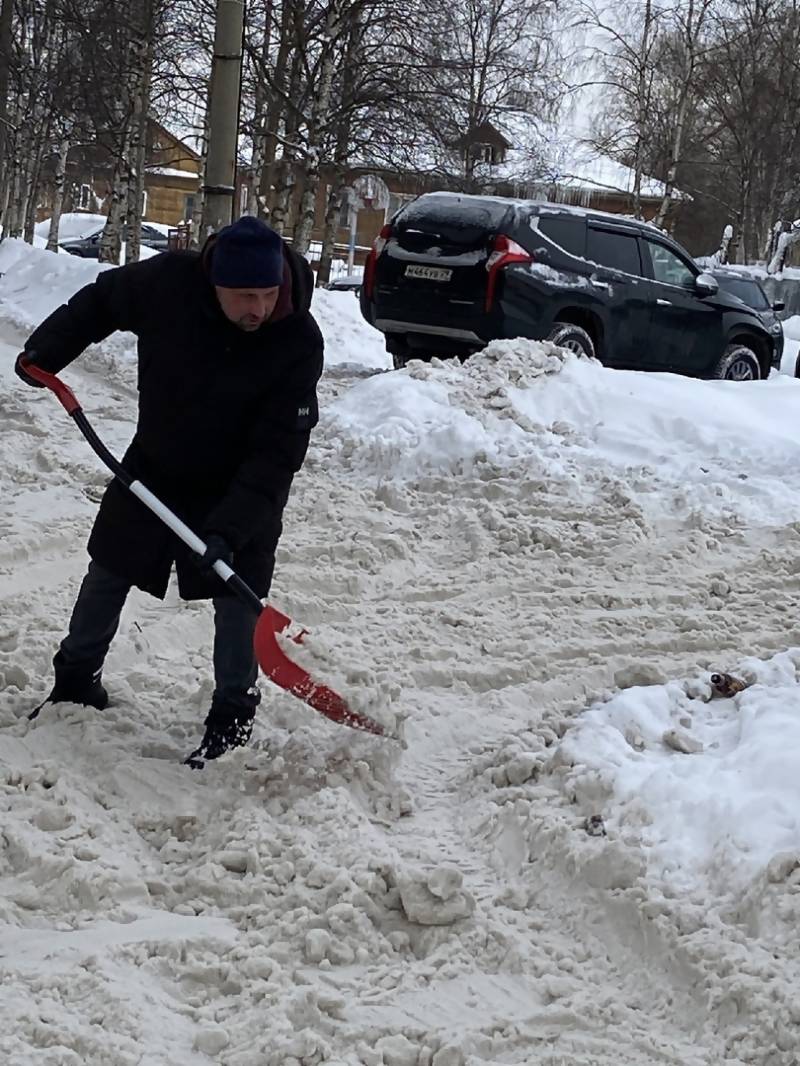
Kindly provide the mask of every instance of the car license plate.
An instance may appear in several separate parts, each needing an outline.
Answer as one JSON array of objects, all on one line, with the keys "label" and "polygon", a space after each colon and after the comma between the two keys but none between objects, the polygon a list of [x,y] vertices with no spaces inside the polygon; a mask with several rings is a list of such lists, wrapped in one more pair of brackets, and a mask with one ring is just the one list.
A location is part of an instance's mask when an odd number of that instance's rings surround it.
[{"label": "car license plate", "polygon": [[418,265],[407,265],[405,271],[406,277],[418,278],[426,280],[445,282],[449,281],[452,276],[452,270],[443,268],[433,267]]}]

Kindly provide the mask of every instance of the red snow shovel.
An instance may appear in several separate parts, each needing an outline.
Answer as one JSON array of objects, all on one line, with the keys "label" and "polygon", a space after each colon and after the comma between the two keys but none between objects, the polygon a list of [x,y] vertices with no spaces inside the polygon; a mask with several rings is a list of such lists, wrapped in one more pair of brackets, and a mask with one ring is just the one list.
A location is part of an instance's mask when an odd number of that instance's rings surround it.
[{"label": "red snow shovel", "polygon": [[[300,699],[332,721],[381,736],[387,735],[383,727],[373,720],[350,709],[344,699],[328,687],[313,680],[308,672],[284,654],[276,637],[290,626],[290,619],[268,605],[264,605],[257,595],[225,562],[218,560],[213,565],[214,571],[240,599],[249,604],[258,615],[254,638],[254,652],[262,671],[272,682]],[[140,482],[132,478],[105,446],[92,428],[72,390],[55,375],[44,371],[24,359],[20,362],[26,374],[51,390],[72,418],[95,452],[121,483],[156,515],[190,548],[201,557],[206,551],[206,544]],[[304,631],[292,639],[297,643],[302,643]]]}]

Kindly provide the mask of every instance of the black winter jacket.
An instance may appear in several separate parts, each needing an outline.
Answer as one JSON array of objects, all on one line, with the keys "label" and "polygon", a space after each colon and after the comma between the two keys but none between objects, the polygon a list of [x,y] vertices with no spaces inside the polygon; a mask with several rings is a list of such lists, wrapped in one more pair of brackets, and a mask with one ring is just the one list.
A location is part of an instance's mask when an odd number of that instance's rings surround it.
[{"label": "black winter jacket", "polygon": [[[285,506],[293,477],[304,461],[311,430],[318,420],[316,386],[322,371],[323,340],[309,311],[314,280],[307,262],[285,246],[286,268],[284,286],[291,286],[291,302],[284,291],[287,314],[247,334],[224,317],[204,267],[205,257],[197,253],[165,253],[142,262],[106,271],[47,318],[28,339],[25,348],[41,368],[57,374],[92,344],[121,329],[138,336],[139,413],[136,433],[122,461],[128,471],[147,486],[199,534],[219,533],[234,548],[234,568],[259,596],[267,595]],[[115,479],[106,490],[89,542],[89,553],[96,562],[146,591],[164,598],[173,561],[177,566],[180,594],[189,600],[225,594],[217,575],[201,575],[194,564],[196,557],[148,510]]]}]

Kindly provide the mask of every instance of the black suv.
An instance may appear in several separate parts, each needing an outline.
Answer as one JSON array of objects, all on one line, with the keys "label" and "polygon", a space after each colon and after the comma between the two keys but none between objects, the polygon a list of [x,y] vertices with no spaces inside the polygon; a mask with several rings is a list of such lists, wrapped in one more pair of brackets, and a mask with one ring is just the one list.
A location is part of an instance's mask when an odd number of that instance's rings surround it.
[{"label": "black suv", "polygon": [[762,285],[752,274],[730,267],[714,267],[711,272],[718,281],[721,291],[737,297],[745,304],[756,311],[764,325],[773,338],[779,365],[784,349],[784,336],[782,323],[777,314],[785,310],[785,301],[776,301],[771,303]]},{"label": "black suv", "polygon": [[386,346],[398,369],[411,359],[471,354],[497,338],[547,339],[616,367],[680,372],[700,376],[743,380],[766,377],[779,360],[776,342],[757,313],[721,290],[716,278],[702,272],[686,251],[651,225],[615,215],[550,203],[439,192],[423,195],[403,208],[381,231],[366,262],[360,300],[363,317],[385,335]]}]

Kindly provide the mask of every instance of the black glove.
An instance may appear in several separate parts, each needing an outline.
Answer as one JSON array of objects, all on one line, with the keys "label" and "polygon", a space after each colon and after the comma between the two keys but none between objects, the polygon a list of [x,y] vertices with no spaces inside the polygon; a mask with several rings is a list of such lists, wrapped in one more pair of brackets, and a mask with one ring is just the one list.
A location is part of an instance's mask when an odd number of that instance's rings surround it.
[{"label": "black glove", "polygon": [[27,385],[38,388],[44,388],[44,384],[27,374],[22,364],[23,360],[35,364],[35,353],[29,352],[22,352],[17,358],[14,369],[18,377]]},{"label": "black glove", "polygon": [[223,537],[215,533],[211,533],[206,536],[206,552],[198,559],[197,564],[201,572],[207,573],[212,571],[214,563],[219,560],[231,565],[233,553],[231,548]]}]

